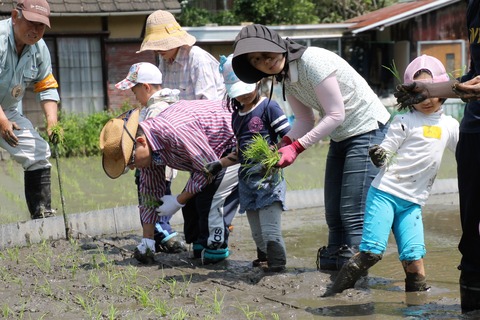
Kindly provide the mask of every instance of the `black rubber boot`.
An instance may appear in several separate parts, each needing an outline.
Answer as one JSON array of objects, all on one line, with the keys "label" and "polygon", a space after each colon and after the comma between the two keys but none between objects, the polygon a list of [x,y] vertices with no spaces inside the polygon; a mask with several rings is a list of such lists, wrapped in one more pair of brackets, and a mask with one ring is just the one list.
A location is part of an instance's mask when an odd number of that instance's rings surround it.
[{"label": "black rubber boot", "polygon": [[426,291],[430,288],[428,286],[427,288],[426,280],[425,276],[421,275],[417,273],[406,273],[405,286],[405,292],[411,292]]},{"label": "black rubber boot", "polygon": [[285,249],[279,242],[273,241],[268,241],[267,246],[267,260],[268,268],[264,271],[271,272],[280,272],[286,270],[286,253]]},{"label": "black rubber boot", "polygon": [[26,201],[32,219],[51,217],[55,215],[55,210],[51,209],[51,172],[49,168],[30,171],[25,171],[24,176],[24,184]]},{"label": "black rubber boot", "polygon": [[341,270],[344,264],[348,262],[358,251],[359,253],[358,246],[354,246],[350,247],[347,245],[342,245],[339,249],[337,255],[338,255],[337,262],[337,270]]},{"label": "black rubber boot", "polygon": [[462,269],[460,279],[460,289],[461,307],[462,313],[465,313],[477,310],[480,310],[480,274],[478,273],[464,272]]},{"label": "black rubber boot", "polygon": [[334,252],[326,246],[323,246],[317,250],[317,260],[316,262],[317,266],[317,270],[324,270],[335,271],[337,270],[338,250],[334,250]]},{"label": "black rubber boot", "polygon": [[360,252],[355,254],[352,258],[347,261],[339,272],[333,283],[331,287],[330,286],[322,297],[327,297],[343,291],[349,288],[353,288],[358,279],[372,266],[382,259],[382,255],[375,254],[368,252]]},{"label": "black rubber boot", "polygon": [[262,251],[257,247],[257,259],[253,260],[252,262],[252,266],[254,267],[258,267],[267,266],[267,255],[266,253]]}]

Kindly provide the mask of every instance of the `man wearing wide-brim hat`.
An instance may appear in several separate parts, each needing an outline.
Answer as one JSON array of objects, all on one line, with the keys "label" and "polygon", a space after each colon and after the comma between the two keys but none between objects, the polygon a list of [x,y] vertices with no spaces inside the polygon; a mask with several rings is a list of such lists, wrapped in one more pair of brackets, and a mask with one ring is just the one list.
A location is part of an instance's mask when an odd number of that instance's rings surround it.
[{"label": "man wearing wide-brim hat", "polygon": [[203,99],[214,100],[223,99],[225,94],[225,88],[222,77],[219,72],[219,62],[210,53],[195,45],[196,39],[182,28],[170,12],[161,10],[157,10],[150,15],[147,19],[145,30],[145,36],[139,52],[150,50],[161,56],[159,64],[159,68],[164,77],[163,82],[164,87],[180,89],[180,100],[198,100]]},{"label": "man wearing wide-brim hat", "polygon": [[[193,243],[194,256],[202,259],[202,263],[213,263],[223,260],[229,256],[228,243],[228,235],[229,231],[222,212],[229,210],[238,203],[237,185],[238,181],[238,164],[221,170],[216,176],[210,179],[204,175],[204,164],[219,160],[236,148],[236,142],[231,126],[231,114],[224,106],[222,100],[214,101],[180,101],[170,106],[156,117],[145,120],[138,124],[139,110],[135,109],[107,122],[100,135],[100,145],[103,155],[102,159],[103,167],[109,177],[118,178],[127,168],[140,168],[140,193],[143,198],[139,207],[141,220],[143,227],[143,239],[135,250],[135,257],[142,263],[153,262],[155,253],[154,226],[159,216],[169,216],[179,211],[187,202],[195,208],[190,216],[184,213],[184,231],[186,243]],[[190,177],[181,193],[177,195],[165,195],[165,169],[167,165],[174,169],[190,172]]]}]

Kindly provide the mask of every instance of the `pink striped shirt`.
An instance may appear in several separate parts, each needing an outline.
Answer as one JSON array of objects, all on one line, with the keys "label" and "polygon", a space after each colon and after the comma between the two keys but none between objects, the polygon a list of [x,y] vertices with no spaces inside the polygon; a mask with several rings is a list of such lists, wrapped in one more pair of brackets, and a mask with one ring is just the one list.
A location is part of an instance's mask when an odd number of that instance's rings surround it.
[{"label": "pink striped shirt", "polygon": [[191,173],[190,177],[185,187],[185,191],[195,194],[203,190],[208,183],[203,174],[203,168],[206,163],[217,160],[225,153],[236,147],[236,141],[231,126],[231,114],[226,108],[222,100],[213,101],[207,100],[182,100],[172,105],[156,117],[145,120],[139,124],[144,131],[156,163],[152,163],[150,167],[141,170],[140,185],[140,191],[146,200],[146,204],[140,207],[141,220],[145,223],[154,223],[156,219],[155,209],[160,198],[165,194],[165,178],[164,169],[165,165],[178,170],[187,171]]}]

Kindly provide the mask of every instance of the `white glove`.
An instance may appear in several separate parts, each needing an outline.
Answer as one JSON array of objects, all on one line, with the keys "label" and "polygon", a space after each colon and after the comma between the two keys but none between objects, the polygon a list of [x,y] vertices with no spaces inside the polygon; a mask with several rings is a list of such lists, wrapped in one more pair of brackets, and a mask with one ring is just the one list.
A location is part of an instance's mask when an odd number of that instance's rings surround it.
[{"label": "white glove", "polygon": [[157,214],[160,216],[170,216],[174,214],[180,209],[185,206],[184,204],[180,204],[177,200],[177,195],[164,195],[160,200],[164,203],[156,209]]},{"label": "white glove", "polygon": [[146,238],[143,238],[141,242],[137,247],[137,249],[141,252],[139,253],[145,254],[148,248],[149,249],[154,253],[155,253],[155,240]]}]

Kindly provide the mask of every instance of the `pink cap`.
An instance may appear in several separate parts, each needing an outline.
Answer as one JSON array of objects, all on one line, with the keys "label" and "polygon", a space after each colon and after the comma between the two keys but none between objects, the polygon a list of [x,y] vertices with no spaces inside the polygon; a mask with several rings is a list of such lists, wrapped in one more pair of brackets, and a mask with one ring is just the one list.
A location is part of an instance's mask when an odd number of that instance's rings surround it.
[{"label": "pink cap", "polygon": [[424,54],[414,59],[407,67],[404,74],[404,83],[410,83],[414,82],[414,75],[420,70],[425,69],[429,71],[432,75],[432,82],[436,83],[449,81],[449,77],[446,71],[444,66],[441,61],[434,57],[430,56]]}]

